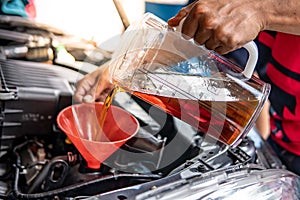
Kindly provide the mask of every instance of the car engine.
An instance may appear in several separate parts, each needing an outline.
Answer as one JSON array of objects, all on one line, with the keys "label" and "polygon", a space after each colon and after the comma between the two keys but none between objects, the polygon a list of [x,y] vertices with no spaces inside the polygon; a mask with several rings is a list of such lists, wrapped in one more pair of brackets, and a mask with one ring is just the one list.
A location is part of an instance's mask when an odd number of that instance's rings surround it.
[{"label": "car engine", "polygon": [[[300,194],[300,179],[294,174],[287,171],[266,142],[255,131],[247,136],[236,148],[230,148],[207,136],[181,121],[154,107],[136,97],[124,92],[118,93],[114,99],[113,105],[121,107],[131,113],[138,119],[140,126],[138,133],[115,152],[102,164],[100,169],[89,169],[85,161],[77,149],[57,126],[56,119],[59,112],[66,107],[74,104],[73,97],[77,81],[100,65],[109,60],[109,54],[93,46],[89,42],[76,39],[50,27],[34,24],[26,20],[15,17],[2,16],[0,30],[1,51],[0,60],[1,85],[0,100],[1,104],[0,123],[0,198],[5,199],[62,199],[66,200],[79,199],[114,199],[118,200],[133,199],[209,199],[225,199],[225,196],[258,185],[273,185],[275,189],[284,188],[290,192],[282,192],[286,199],[296,199]],[[70,53],[76,58],[78,65],[70,65],[55,60],[57,51],[55,47],[56,42],[63,44]],[[270,197],[276,197],[277,193],[267,193],[267,189],[261,186],[261,191]],[[89,51],[101,53],[101,58],[85,54]],[[230,191],[226,186],[230,185]]]}]

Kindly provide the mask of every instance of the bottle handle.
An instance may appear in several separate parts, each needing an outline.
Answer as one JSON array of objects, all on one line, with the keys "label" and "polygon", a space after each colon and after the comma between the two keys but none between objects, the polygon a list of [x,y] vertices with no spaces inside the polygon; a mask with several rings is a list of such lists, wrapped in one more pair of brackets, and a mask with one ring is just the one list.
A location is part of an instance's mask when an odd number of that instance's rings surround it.
[{"label": "bottle handle", "polygon": [[252,75],[254,70],[257,63],[258,57],[258,49],[254,41],[252,41],[247,43],[242,47],[244,48],[248,51],[249,55],[246,65],[243,72],[241,73],[248,79],[250,79]]},{"label": "bottle handle", "polygon": [[[244,48],[248,51],[249,55],[246,65],[243,72],[242,71],[242,75],[248,79],[250,79],[252,75],[254,70],[257,63],[258,57],[258,51],[257,46],[254,41],[251,41],[242,46]],[[183,18],[178,26],[176,27],[175,28],[176,31],[181,32],[182,26],[185,19],[186,18]],[[190,39],[190,41],[193,41],[193,39]]]}]

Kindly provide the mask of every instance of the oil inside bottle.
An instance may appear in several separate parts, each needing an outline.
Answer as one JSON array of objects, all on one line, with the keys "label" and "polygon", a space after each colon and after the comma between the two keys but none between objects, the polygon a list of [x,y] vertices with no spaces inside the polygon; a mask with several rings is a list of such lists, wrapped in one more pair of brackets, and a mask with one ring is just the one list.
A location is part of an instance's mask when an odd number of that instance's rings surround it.
[{"label": "oil inside bottle", "polygon": [[232,145],[240,135],[249,121],[258,104],[258,100],[244,101],[231,101],[233,102],[219,101],[215,102],[209,101],[205,101],[186,99],[181,99],[161,96],[155,95],[146,94],[138,92],[133,92],[134,95],[174,116],[189,124],[193,126],[202,132],[211,136],[218,139],[224,143],[228,145]]},{"label": "oil inside bottle", "polygon": [[[252,91],[245,89],[246,83],[240,82],[236,82],[226,76],[221,74],[219,79],[217,79],[178,74],[166,74],[156,73],[158,74],[150,73],[145,79],[143,74],[135,74],[135,77],[127,81],[124,81],[125,85],[121,85],[122,88],[143,100],[159,108],[169,114],[183,121],[196,128],[203,133],[211,136],[228,145],[233,145],[242,134],[249,123],[258,106],[260,100],[259,96],[260,92],[254,88]],[[185,82],[182,80],[189,80]]]},{"label": "oil inside bottle", "polygon": [[[202,94],[213,85],[220,85],[211,79],[209,79],[201,83],[201,85],[199,80],[196,89],[200,91],[194,94],[201,93],[201,97],[198,98],[184,97],[184,95],[174,95],[173,88],[169,88],[165,85],[161,87],[152,80],[151,79],[151,84],[155,84],[155,90],[151,91],[149,85],[143,85],[143,90],[141,86],[142,81],[133,79],[130,86],[126,85],[121,85],[117,82],[114,82],[116,86],[107,97],[104,103],[104,108],[99,119],[99,123],[102,127],[104,126],[106,114],[116,93],[120,91],[126,91],[155,106],[169,114],[187,123],[196,128],[203,133],[211,136],[228,145],[232,145],[239,137],[243,132],[245,128],[248,124],[257,108],[259,103],[259,98],[253,93],[245,89],[237,83],[230,81],[222,80],[222,87],[224,91],[221,96],[216,96],[212,99],[211,93]],[[98,133],[95,138],[96,141],[103,141]],[[156,76],[161,78],[161,74],[156,74]],[[182,79],[181,75],[176,77]],[[156,88],[162,88],[160,91]],[[194,81],[192,85],[196,85]],[[149,81],[149,75],[147,81]],[[193,94],[191,91],[189,94]],[[173,80],[174,83],[176,79]]]}]

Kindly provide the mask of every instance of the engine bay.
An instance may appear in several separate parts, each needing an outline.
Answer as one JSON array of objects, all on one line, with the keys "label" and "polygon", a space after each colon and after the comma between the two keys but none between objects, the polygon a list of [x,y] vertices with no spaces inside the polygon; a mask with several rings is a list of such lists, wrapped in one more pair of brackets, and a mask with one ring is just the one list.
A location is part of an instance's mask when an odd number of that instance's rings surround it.
[{"label": "engine bay", "polygon": [[[1,19],[0,36],[2,49],[0,60],[1,84],[2,88],[0,93],[1,109],[1,118],[0,197],[4,199],[62,199],[66,200],[77,199],[157,199],[187,184],[192,184],[191,180],[201,182],[203,190],[210,188],[207,181],[226,173],[226,177],[219,179],[218,185],[231,179],[230,174],[241,174],[244,178],[252,171],[266,171],[278,174],[277,170],[284,170],[284,167],[266,142],[262,140],[258,134],[254,132],[247,137],[235,148],[230,148],[191,127],[187,124],[173,117],[136,97],[124,92],[118,93],[114,99],[113,105],[121,107],[131,113],[138,119],[140,126],[138,133],[107,159],[99,169],[88,169],[86,162],[72,143],[58,127],[56,123],[56,117],[62,109],[74,103],[73,96],[76,86],[76,82],[89,72],[109,59],[108,54],[96,48],[92,51],[102,52],[104,56],[97,60],[93,56],[82,53],[92,48],[88,42],[75,39],[58,31],[32,24],[23,19],[3,17]],[[62,42],[80,63],[89,63],[88,67],[69,66],[65,63],[55,62],[56,49],[52,46],[54,40]],[[292,188],[300,184],[299,180],[290,183]],[[22,51],[26,46],[27,50]],[[287,177],[292,175],[287,173]]]}]

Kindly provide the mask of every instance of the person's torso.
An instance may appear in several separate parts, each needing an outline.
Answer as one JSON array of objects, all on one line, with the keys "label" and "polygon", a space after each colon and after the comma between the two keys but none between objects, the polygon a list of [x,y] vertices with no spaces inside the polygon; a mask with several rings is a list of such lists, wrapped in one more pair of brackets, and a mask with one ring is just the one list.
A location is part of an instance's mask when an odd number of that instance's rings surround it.
[{"label": "person's torso", "polygon": [[300,36],[271,32],[262,32],[258,38],[259,43],[258,44],[260,51],[260,57],[257,70],[261,78],[265,81],[271,83],[272,87],[269,99],[272,106],[271,118],[272,138],[280,145],[293,153],[300,155]]}]

